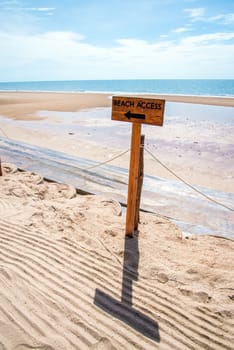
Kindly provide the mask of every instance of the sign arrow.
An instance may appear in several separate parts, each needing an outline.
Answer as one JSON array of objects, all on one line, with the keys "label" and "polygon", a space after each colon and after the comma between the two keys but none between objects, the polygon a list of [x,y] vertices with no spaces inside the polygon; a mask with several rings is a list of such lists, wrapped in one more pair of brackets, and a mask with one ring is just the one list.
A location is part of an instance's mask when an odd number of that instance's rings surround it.
[{"label": "sign arrow", "polygon": [[128,119],[131,119],[132,118],[145,120],[145,116],[144,114],[140,114],[132,113],[129,111],[124,114]]}]

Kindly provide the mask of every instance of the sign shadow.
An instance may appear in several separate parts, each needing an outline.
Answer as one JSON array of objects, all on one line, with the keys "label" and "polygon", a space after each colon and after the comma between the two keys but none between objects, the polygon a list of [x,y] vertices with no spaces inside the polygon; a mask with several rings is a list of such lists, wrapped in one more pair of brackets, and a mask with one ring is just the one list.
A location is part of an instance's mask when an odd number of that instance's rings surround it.
[{"label": "sign shadow", "polygon": [[125,236],[124,260],[123,267],[122,287],[121,296],[121,301],[117,300],[104,292],[98,289],[95,290],[94,304],[112,316],[124,322],[131,327],[145,336],[157,342],[160,342],[159,328],[157,322],[133,307],[133,281],[138,281],[139,248],[138,250],[138,233],[137,231],[133,237]]}]

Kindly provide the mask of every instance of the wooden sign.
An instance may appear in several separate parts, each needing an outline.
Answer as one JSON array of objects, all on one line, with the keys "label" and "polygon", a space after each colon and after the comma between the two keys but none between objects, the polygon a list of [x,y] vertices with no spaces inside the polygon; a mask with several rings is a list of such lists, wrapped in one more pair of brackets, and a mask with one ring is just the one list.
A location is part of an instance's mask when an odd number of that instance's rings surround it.
[{"label": "wooden sign", "polygon": [[163,119],[165,103],[165,100],[142,98],[128,97],[112,96],[112,120],[122,121],[129,122],[144,124],[149,124],[153,125],[162,126],[163,124]]},{"label": "wooden sign", "polygon": [[134,232],[138,229],[138,224],[141,190],[143,178],[143,152],[141,152],[141,142],[144,143],[144,138],[141,134],[141,124],[146,124],[162,126],[163,122],[164,109],[165,105],[165,100],[126,97],[112,96],[112,120],[123,121],[132,123],[131,151],[129,171],[128,194],[126,218],[126,228],[125,235],[132,237]]}]

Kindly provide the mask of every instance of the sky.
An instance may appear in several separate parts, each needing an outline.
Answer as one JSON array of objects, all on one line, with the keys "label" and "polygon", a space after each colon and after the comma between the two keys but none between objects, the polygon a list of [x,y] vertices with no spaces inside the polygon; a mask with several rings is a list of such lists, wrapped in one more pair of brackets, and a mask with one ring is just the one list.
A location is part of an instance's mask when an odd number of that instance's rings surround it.
[{"label": "sky", "polygon": [[105,79],[234,79],[234,0],[0,0],[0,81],[68,80]]}]

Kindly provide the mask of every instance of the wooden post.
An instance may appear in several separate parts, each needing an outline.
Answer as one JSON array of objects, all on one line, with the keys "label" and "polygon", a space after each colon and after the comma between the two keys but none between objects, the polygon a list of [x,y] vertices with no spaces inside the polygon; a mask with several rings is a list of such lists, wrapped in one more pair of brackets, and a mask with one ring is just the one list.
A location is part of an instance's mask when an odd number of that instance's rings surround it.
[{"label": "wooden post", "polygon": [[[134,230],[138,228],[139,215],[140,201],[143,177],[143,148],[142,151],[142,155],[141,166],[140,163],[140,154],[141,132],[141,124],[145,124],[163,126],[163,120],[165,104],[165,100],[140,98],[123,96],[112,96],[112,120],[115,120],[125,122],[132,122],[132,128],[131,151],[129,175],[128,192],[125,235],[131,237],[133,236]],[[139,174],[139,167],[141,167],[141,170]]]},{"label": "wooden post", "polygon": [[144,172],[144,147],[145,135],[141,135],[140,147],[140,151],[139,170],[138,182],[137,191],[136,206],[135,215],[135,219],[134,230],[137,230],[138,228],[138,224],[140,221],[140,217],[139,213],[140,207],[141,195],[143,182]]},{"label": "wooden post", "polygon": [[126,236],[132,237],[134,232],[135,220],[137,191],[139,171],[140,150],[141,132],[141,123],[132,123],[132,128],[131,149],[130,166],[128,188],[127,214],[126,212]]},{"label": "wooden post", "polygon": [[0,159],[0,176],[3,176],[2,168],[1,163],[1,157]]}]

